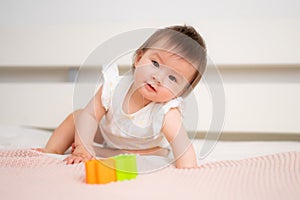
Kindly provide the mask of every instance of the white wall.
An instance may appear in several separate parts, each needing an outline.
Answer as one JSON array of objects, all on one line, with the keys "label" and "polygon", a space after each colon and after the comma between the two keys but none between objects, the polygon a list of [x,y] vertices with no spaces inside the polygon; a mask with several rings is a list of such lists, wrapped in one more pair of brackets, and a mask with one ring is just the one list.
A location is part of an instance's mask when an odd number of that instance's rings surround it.
[{"label": "white wall", "polygon": [[243,0],[207,1],[191,0],[181,1],[177,0],[171,1],[154,0],[146,2],[134,0],[123,1],[69,0],[62,1],[56,0],[30,0],[26,1],[8,0],[1,0],[0,5],[0,66],[27,65],[64,65],[80,65],[93,49],[102,42],[119,33],[139,28],[150,27],[163,27],[168,25],[188,23],[195,26],[203,35],[206,39],[210,57],[218,64],[291,64],[300,63],[300,51],[299,47],[300,41],[300,2],[296,0]]},{"label": "white wall", "polygon": [[[217,64],[223,77],[226,99],[226,121],[224,127],[224,132],[300,133],[300,105],[300,51],[299,47],[300,41],[300,2],[296,0],[249,0],[199,1],[195,0],[177,1],[164,1],[154,0],[146,2],[133,0],[116,2],[115,1],[69,0],[64,1],[54,0],[45,1],[37,0],[20,1],[14,0],[0,0],[0,92],[2,100],[0,106],[0,121],[7,123],[17,123],[54,128],[71,109],[73,105],[67,103],[72,97],[72,86],[68,83],[50,89],[49,82],[69,82],[69,68],[80,66],[93,50],[100,44],[115,35],[123,32],[146,27],[164,27],[170,25],[187,23],[196,27],[206,40],[210,57]],[[209,94],[205,89],[202,95],[201,112],[199,116],[201,123],[199,130],[204,131],[208,129],[210,124],[210,107]],[[130,65],[130,59],[122,59],[118,64],[125,65]],[[42,96],[31,91],[41,92]],[[10,85],[6,82],[18,82]],[[43,104],[49,105],[43,110]],[[19,104],[19,99],[25,100]],[[58,107],[52,109],[53,104]],[[36,106],[33,110],[32,103]]]}]

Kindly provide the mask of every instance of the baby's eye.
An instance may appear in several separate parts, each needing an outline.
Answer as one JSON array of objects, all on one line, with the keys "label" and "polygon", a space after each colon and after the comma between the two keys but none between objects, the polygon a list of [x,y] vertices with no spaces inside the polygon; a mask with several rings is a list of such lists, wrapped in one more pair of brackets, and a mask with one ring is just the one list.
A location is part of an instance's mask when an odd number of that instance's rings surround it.
[{"label": "baby's eye", "polygon": [[177,80],[175,76],[173,75],[169,75],[169,79],[172,81],[177,82]]},{"label": "baby's eye", "polygon": [[151,60],[152,64],[156,67],[159,68],[159,63],[153,60]]}]

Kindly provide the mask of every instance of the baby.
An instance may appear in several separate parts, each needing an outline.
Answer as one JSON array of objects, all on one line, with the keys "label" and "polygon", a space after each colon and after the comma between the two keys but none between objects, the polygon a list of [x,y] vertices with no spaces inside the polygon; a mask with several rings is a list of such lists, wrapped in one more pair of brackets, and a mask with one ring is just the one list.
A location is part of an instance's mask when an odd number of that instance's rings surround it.
[{"label": "baby", "polygon": [[[44,149],[37,149],[42,152],[62,154],[72,145],[72,154],[65,159],[67,164],[84,162],[97,156],[111,156],[115,154],[127,152],[145,155],[154,155],[167,156],[169,146],[177,168],[190,168],[197,167],[196,154],[184,128],[182,120],[181,104],[183,99],[198,83],[206,67],[206,49],[204,41],[193,27],[184,25],[185,26],[173,26],[158,30],[146,40],[142,46],[136,50],[133,60],[133,66],[132,73],[121,78],[115,66],[104,67],[102,71],[104,80],[100,88],[84,109],[76,111],[68,116],[53,133]],[[105,148],[95,150],[94,141],[103,144]]]}]

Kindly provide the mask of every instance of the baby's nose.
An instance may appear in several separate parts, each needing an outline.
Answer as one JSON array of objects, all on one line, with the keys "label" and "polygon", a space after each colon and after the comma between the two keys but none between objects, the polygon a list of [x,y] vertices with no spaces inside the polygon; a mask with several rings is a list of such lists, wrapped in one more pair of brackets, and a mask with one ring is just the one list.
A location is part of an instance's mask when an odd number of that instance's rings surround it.
[{"label": "baby's nose", "polygon": [[152,75],[152,79],[159,84],[161,84],[163,77],[164,76],[160,73],[156,73]]}]

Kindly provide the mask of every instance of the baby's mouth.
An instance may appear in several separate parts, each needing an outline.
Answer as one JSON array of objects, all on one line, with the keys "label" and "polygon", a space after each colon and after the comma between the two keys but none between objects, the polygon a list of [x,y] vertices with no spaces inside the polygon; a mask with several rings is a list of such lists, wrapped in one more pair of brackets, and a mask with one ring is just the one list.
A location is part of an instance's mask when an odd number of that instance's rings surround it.
[{"label": "baby's mouth", "polygon": [[155,88],[156,87],[153,87],[150,83],[146,83],[146,86],[151,90],[155,92],[157,92]]}]

